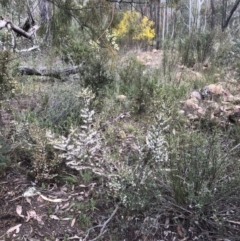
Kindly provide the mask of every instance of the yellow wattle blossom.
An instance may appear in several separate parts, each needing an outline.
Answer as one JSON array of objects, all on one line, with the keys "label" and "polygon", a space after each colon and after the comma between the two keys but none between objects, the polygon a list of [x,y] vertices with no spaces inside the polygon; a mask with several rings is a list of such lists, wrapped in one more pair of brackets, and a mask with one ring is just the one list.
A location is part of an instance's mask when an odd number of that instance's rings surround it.
[{"label": "yellow wattle blossom", "polygon": [[132,12],[128,11],[123,13],[123,17],[119,24],[118,24],[116,28],[113,29],[113,34],[118,38],[130,37],[131,39],[136,40],[144,40],[149,41],[153,39],[155,37],[154,22],[150,20],[145,16],[146,17],[141,18],[141,16],[138,12],[134,11]]},{"label": "yellow wattle blossom", "polygon": [[149,41],[155,37],[155,30],[153,29],[154,23],[155,22],[151,21],[145,16],[141,21],[141,23],[138,27],[139,29],[139,33],[137,35],[133,36],[133,39],[140,40],[147,40]]}]

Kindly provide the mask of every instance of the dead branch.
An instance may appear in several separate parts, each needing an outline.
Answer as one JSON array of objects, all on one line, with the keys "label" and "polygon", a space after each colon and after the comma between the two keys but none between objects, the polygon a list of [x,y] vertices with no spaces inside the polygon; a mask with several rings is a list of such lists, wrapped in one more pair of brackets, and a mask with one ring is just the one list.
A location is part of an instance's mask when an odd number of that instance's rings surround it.
[{"label": "dead branch", "polygon": [[11,21],[3,19],[4,18],[1,18],[0,23],[0,29],[7,28],[8,30],[12,30],[16,33],[18,34],[16,35],[22,36],[28,39],[32,40],[36,32],[39,28],[39,26],[37,25],[32,26],[27,32],[23,30],[23,29],[16,25],[11,22]]},{"label": "dead branch", "polygon": [[38,70],[36,68],[28,66],[20,66],[18,69],[19,72],[23,75],[29,75],[46,76],[54,77],[60,79],[61,79],[65,76],[69,76],[69,75],[78,73],[79,69],[83,66],[84,63],[81,64],[77,66],[69,67],[61,69],[52,69],[42,68]]},{"label": "dead branch", "polygon": [[16,49],[14,50],[18,53],[29,52],[36,50],[36,51],[40,51],[40,47],[38,46],[35,46],[31,47],[27,49],[22,49],[20,50]]},{"label": "dead branch", "polygon": [[87,234],[85,238],[83,239],[86,240],[88,238],[90,231],[96,228],[100,228],[101,226],[101,229],[99,235],[93,239],[89,240],[91,241],[95,241],[104,235],[107,230],[105,229],[108,223],[109,223],[116,213],[118,211],[119,207],[120,204],[117,204],[116,207],[113,212],[110,216],[102,225],[98,225],[89,229],[87,232]]}]

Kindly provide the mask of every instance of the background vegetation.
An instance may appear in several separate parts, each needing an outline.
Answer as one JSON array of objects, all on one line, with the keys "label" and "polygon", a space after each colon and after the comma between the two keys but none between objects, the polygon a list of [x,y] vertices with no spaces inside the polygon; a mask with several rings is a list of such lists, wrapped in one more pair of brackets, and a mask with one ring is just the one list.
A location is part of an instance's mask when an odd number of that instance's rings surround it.
[{"label": "background vegetation", "polygon": [[[184,0],[166,1],[122,1],[92,0],[82,1],[66,0],[15,1],[1,0],[0,12],[20,27],[27,17],[27,7],[41,26],[34,43],[24,39],[14,37],[1,30],[0,72],[0,173],[3,181],[12,173],[23,175],[38,188],[44,191],[51,183],[74,190],[74,186],[91,187],[82,200],[74,199],[71,205],[79,229],[77,235],[86,240],[238,240],[240,235],[240,224],[239,124],[238,120],[233,123],[227,118],[221,125],[208,114],[194,120],[182,113],[181,104],[195,90],[199,90],[208,84],[230,83],[239,88],[239,1]],[[53,77],[19,75],[19,66],[26,65],[36,68],[59,69],[81,65],[78,73],[60,80]],[[16,48],[11,45],[12,38],[16,38]],[[31,45],[38,46],[37,51],[30,51]],[[238,107],[233,116],[240,116]]]}]

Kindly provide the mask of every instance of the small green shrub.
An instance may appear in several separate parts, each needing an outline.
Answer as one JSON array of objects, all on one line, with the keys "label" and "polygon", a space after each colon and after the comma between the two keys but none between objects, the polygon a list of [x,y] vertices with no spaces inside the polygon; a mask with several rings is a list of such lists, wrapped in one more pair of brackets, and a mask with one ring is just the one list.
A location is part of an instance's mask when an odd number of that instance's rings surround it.
[{"label": "small green shrub", "polygon": [[26,173],[37,181],[43,181],[50,180],[57,176],[60,164],[61,161],[57,158],[57,154],[54,151],[53,147],[50,142],[45,129],[40,128],[38,124],[20,123],[15,122],[15,130],[11,138],[13,142],[14,146],[12,149],[11,157],[12,161],[21,162],[23,166],[27,167],[28,172]]},{"label": "small green shrub", "polygon": [[149,72],[144,65],[139,61],[135,57],[128,59],[119,72],[120,79],[118,84],[119,92],[127,96],[132,100],[134,111],[137,113],[144,113],[150,110],[151,105],[153,102],[157,85],[158,80],[156,75],[152,74],[150,70]]},{"label": "small green shrub", "polygon": [[184,39],[179,41],[179,45],[178,48],[182,61],[182,63],[188,67],[192,67],[196,63],[203,63],[207,58],[211,56],[211,54],[213,51],[213,45],[214,35],[211,33],[198,33],[196,34],[192,34]]},{"label": "small green shrub", "polygon": [[226,188],[230,183],[227,177],[230,170],[231,170],[233,176],[238,179],[239,177],[238,173],[234,171],[235,162],[234,157],[229,158],[231,156],[227,149],[223,149],[221,145],[221,136],[214,132],[206,134],[201,133],[195,132],[182,133],[181,136],[174,137],[173,141],[170,145],[172,149],[170,157],[170,168],[172,169],[170,177],[175,200],[180,204],[191,205],[200,208],[207,204],[222,188]]},{"label": "small green shrub", "polygon": [[100,42],[91,40],[87,41],[80,37],[78,38],[74,37],[68,39],[62,51],[63,59],[65,62],[78,65],[84,63],[81,68],[79,72],[80,80],[82,86],[86,88],[91,87],[93,91],[96,95],[104,93],[103,88],[114,81],[109,73],[107,66],[109,57],[109,53],[111,55],[112,48],[111,44],[107,47],[103,48]]},{"label": "small green shrub", "polygon": [[61,50],[62,58],[65,62],[78,65],[84,62],[88,63],[89,59],[90,59],[94,56],[94,52],[90,45],[86,41],[86,40],[80,37],[79,38],[73,37],[72,38],[70,34],[69,36],[67,36],[65,41],[66,43],[62,49]]},{"label": "small green shrub", "polygon": [[13,93],[16,87],[16,83],[11,75],[10,66],[9,66],[11,61],[12,55],[10,51],[4,50],[6,51],[0,51],[0,102],[4,95],[9,91]]},{"label": "small green shrub", "polygon": [[85,66],[83,70],[80,74],[81,79],[84,81],[84,87],[86,88],[90,87],[96,95],[97,96],[103,96],[105,93],[105,87],[109,86],[113,81],[113,79],[108,69],[106,61],[106,57],[103,53],[103,56],[96,56],[91,59]]},{"label": "small green shrub", "polygon": [[2,173],[7,164],[8,164],[9,160],[8,156],[11,148],[10,147],[5,141],[3,137],[0,134],[0,174]]},{"label": "small green shrub", "polygon": [[41,93],[40,103],[39,107],[35,109],[35,114],[39,122],[45,127],[50,128],[57,132],[64,133],[68,132],[69,128],[73,125],[77,125],[81,123],[80,113],[83,103],[76,94],[83,88],[78,83],[66,84],[60,83],[56,83],[50,88]]}]

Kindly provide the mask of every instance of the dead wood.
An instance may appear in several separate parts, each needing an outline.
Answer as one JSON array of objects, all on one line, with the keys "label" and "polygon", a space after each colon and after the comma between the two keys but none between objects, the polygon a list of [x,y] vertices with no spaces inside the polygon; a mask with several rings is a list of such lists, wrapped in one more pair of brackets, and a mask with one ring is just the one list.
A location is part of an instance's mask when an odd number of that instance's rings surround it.
[{"label": "dead wood", "polygon": [[33,27],[29,29],[28,32],[24,31],[23,29],[16,25],[11,22],[11,21],[3,19],[4,18],[1,18],[0,23],[0,29],[6,28],[10,30],[12,30],[16,33],[17,33],[18,36],[22,36],[28,39],[32,40],[35,35],[36,31],[40,28],[39,27],[38,25],[31,26]]},{"label": "dead wood", "polygon": [[60,79],[61,79],[72,74],[76,74],[79,71],[83,64],[79,64],[81,65],[76,66],[59,69],[49,69],[45,68],[37,69],[33,67],[27,66],[20,66],[18,69],[19,72],[23,75],[29,75],[46,76],[54,77]]}]

